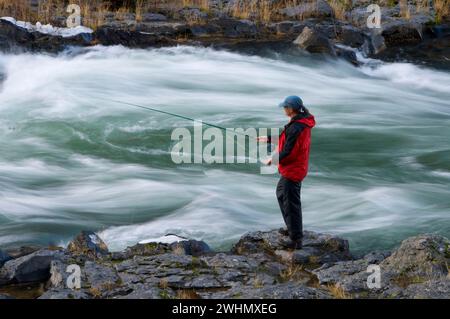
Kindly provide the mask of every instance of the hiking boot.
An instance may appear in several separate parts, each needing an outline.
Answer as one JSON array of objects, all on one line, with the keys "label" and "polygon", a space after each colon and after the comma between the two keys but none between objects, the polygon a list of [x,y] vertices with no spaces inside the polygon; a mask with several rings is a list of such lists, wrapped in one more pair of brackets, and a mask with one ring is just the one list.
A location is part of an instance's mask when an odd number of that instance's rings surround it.
[{"label": "hiking boot", "polygon": [[278,233],[284,236],[289,236],[289,233],[287,229],[283,228],[279,228]]},{"label": "hiking boot", "polygon": [[292,249],[297,250],[302,249],[302,240],[300,239],[296,240],[286,239],[288,240],[282,239],[280,239],[279,244],[284,248],[288,249]]}]

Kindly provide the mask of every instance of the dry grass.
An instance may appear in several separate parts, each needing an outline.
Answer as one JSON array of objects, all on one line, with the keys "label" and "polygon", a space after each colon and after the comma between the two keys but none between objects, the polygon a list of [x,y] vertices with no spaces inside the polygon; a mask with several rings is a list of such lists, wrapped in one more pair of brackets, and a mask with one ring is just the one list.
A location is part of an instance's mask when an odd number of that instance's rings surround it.
[{"label": "dry grass", "polygon": [[[0,16],[12,16],[18,20],[34,22],[49,23],[61,26],[64,21],[56,21],[55,17],[67,17],[66,7],[69,3],[80,5],[83,25],[96,29],[105,23],[108,15],[118,20],[133,19],[137,22],[141,22],[146,12],[167,12],[169,15],[184,7],[194,7],[206,12],[211,10],[209,0],[128,0],[116,1],[94,0],[39,0],[37,6],[30,6],[30,0],[0,0]],[[249,19],[259,22],[267,22],[276,20],[279,16],[278,11],[283,8],[305,5],[314,6],[317,0],[236,0],[227,10],[231,16],[242,19]],[[450,9],[450,0],[417,0],[415,12],[430,12],[431,2],[435,13],[435,22],[439,23],[448,18]],[[335,18],[341,20],[346,20],[346,14],[352,5],[352,0],[327,0],[333,9]],[[402,11],[402,17],[409,19],[411,12],[406,4],[407,0],[399,0]],[[303,19],[310,17],[302,14],[296,18]],[[386,0],[385,2],[394,4],[393,0]]]},{"label": "dry grass", "polygon": [[200,299],[199,295],[193,290],[178,290],[176,295],[176,299],[181,299],[185,300],[186,299]]},{"label": "dry grass", "polygon": [[448,19],[449,18],[450,10],[450,0],[434,0],[433,3],[435,11],[435,22],[437,23],[441,23],[444,19]]},{"label": "dry grass", "polygon": [[346,12],[348,9],[348,5],[349,5],[347,0],[329,0],[328,2],[331,8],[333,9],[334,13],[334,17],[339,20],[346,20]]},{"label": "dry grass", "polygon": [[404,19],[408,20],[411,18],[411,14],[410,9],[408,5],[408,1],[406,0],[400,0],[399,2],[400,14]]},{"label": "dry grass", "polygon": [[167,278],[162,278],[161,280],[160,278],[159,287],[160,288],[164,290],[168,288],[168,282]]},{"label": "dry grass", "polygon": [[335,285],[331,285],[327,286],[328,289],[334,298],[339,299],[352,299],[351,295],[350,295],[344,291],[342,287],[341,287],[337,284],[333,284]]},{"label": "dry grass", "polygon": [[298,280],[304,277],[302,265],[289,264],[288,268],[287,268],[280,273],[279,277],[282,282],[286,282],[292,280]]}]

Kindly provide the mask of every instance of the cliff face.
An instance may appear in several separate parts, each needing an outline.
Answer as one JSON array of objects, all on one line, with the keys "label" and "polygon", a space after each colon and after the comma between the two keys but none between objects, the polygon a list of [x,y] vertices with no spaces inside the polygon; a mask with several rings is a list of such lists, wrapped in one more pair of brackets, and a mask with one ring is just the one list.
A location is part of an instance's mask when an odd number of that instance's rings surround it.
[{"label": "cliff face", "polygon": [[[245,234],[229,252],[213,252],[206,243],[193,240],[182,240],[171,244],[155,243],[139,244],[120,252],[110,253],[100,238],[93,232],[83,232],[69,244],[68,248],[32,248],[0,253],[4,263],[0,271],[0,298],[23,297],[59,299],[78,298],[82,299],[101,298],[149,298],[153,299],[166,298],[273,298],[302,299],[315,298],[450,298],[450,282],[448,266],[450,259],[450,241],[446,238],[434,235],[421,235],[407,239],[394,252],[373,252],[361,258],[355,258],[351,255],[347,240],[338,237],[305,231],[304,248],[296,251],[286,251],[277,244],[282,235],[275,230],[267,232],[256,232]],[[80,288],[72,290],[66,284],[74,282],[72,274],[75,265],[80,271]],[[35,288],[30,294],[30,286]]]}]

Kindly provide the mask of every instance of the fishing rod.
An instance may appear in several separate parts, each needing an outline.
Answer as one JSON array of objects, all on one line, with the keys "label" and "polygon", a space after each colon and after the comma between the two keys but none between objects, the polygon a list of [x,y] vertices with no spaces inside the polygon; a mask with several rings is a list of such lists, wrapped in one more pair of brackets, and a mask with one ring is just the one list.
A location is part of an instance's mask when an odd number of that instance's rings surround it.
[{"label": "fishing rod", "polygon": [[[133,103],[122,101],[110,99],[103,99],[103,100],[112,102],[125,105],[131,106],[149,111],[150,111],[175,117],[190,121],[197,122],[204,124],[204,125],[220,129],[224,131],[228,131],[231,129],[214,124],[198,120],[182,115],[150,107],[140,105]],[[236,131],[231,131],[235,134],[243,136],[247,136],[252,137],[251,135],[243,133]]]}]

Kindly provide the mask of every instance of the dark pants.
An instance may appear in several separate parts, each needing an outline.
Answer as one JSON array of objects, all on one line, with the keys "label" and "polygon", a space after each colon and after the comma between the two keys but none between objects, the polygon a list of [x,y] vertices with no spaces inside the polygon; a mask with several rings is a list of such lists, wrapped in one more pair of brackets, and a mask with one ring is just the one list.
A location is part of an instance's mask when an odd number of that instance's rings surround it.
[{"label": "dark pants", "polygon": [[294,182],[283,177],[281,177],[279,182],[277,186],[276,193],[282,214],[290,236],[291,240],[300,240],[303,236],[302,214],[301,203],[301,199],[300,195],[301,189],[301,182]]}]

